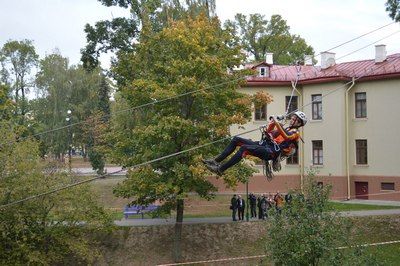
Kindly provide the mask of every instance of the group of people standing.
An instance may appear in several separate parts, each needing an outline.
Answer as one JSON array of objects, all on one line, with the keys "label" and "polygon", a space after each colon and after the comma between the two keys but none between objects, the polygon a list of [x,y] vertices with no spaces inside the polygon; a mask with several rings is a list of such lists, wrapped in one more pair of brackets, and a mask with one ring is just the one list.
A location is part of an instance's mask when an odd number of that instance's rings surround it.
[{"label": "group of people standing", "polygon": [[[261,219],[266,220],[268,217],[268,213],[271,208],[275,208],[277,213],[280,214],[285,203],[290,203],[291,199],[291,195],[287,193],[284,197],[278,190],[276,194],[272,195],[272,193],[259,195],[258,196],[252,193],[250,193],[248,197],[250,210],[250,217],[254,219]],[[241,196],[235,194],[231,199],[231,204],[230,208],[232,211],[232,217],[233,221],[244,220],[244,212],[246,207],[245,200]]]}]

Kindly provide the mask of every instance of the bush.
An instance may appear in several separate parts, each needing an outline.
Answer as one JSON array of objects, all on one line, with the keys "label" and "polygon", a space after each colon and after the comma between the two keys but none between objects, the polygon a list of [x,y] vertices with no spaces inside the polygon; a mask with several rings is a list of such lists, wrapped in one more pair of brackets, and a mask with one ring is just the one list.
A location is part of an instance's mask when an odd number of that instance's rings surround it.
[{"label": "bush", "polygon": [[376,265],[376,260],[371,256],[366,256],[363,248],[349,248],[339,249],[336,247],[342,247],[355,246],[352,241],[351,236],[352,225],[349,219],[341,217],[329,207],[328,201],[330,192],[330,186],[323,187],[318,185],[311,173],[304,188],[304,193],[297,191],[291,192],[293,197],[291,203],[286,205],[283,211],[282,215],[275,215],[271,222],[271,226],[268,232],[268,238],[267,249],[271,255],[273,261],[278,265],[372,265]]}]

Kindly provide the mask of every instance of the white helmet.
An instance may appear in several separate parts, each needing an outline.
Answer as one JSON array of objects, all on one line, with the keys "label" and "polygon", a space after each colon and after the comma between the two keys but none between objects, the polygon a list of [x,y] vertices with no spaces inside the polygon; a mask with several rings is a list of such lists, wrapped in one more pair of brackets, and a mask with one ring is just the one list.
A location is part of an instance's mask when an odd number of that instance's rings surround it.
[{"label": "white helmet", "polygon": [[302,121],[302,126],[304,126],[307,122],[308,120],[304,112],[298,111],[297,110],[294,114]]}]

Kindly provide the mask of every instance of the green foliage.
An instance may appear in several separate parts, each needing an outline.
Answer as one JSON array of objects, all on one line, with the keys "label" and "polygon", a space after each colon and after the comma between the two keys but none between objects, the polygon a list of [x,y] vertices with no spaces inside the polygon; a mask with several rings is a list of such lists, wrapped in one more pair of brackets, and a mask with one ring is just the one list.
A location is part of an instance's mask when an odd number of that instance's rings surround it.
[{"label": "green foliage", "polygon": [[[102,230],[112,223],[102,208],[97,205],[95,196],[88,186],[81,186],[71,189],[44,196],[11,206],[2,208],[0,214],[0,265],[30,265],[34,264],[47,265],[64,264],[68,261],[74,264],[85,263],[92,263],[98,254],[96,243],[87,238],[87,233]],[[66,185],[77,181],[77,177],[69,176],[61,172],[57,165],[47,165],[39,158],[38,144],[34,141],[26,139],[16,142],[18,136],[13,130],[13,124],[1,120],[0,131],[2,137],[0,141],[0,205],[6,204]]]},{"label": "green foliage", "polygon": [[[137,46],[136,52],[119,59],[119,66],[113,69],[118,75],[123,75],[127,85],[121,88],[119,94],[125,105],[134,106],[151,102],[155,99],[160,100],[195,90],[199,91],[170,101],[159,103],[146,109],[132,113],[130,122],[126,117],[113,119],[116,123],[110,137],[110,155],[115,162],[128,167],[167,155],[182,151],[219,139],[229,136],[229,126],[234,123],[243,123],[250,115],[250,98],[236,92],[240,82],[234,80],[244,73],[228,74],[226,69],[240,64],[243,58],[238,47],[227,46],[232,37],[229,32],[221,30],[218,19],[209,20],[205,15],[197,18],[175,22],[160,32],[147,37]],[[178,200],[184,199],[189,192],[195,192],[204,197],[211,197],[216,188],[206,179],[209,174],[201,162],[201,157],[219,152],[223,143],[217,143],[189,153],[153,163],[147,166],[129,170],[127,179],[114,190],[117,195],[127,198],[134,197],[133,203],[148,204],[158,200],[163,203],[168,211],[175,206]],[[250,168],[233,168],[223,178],[230,185],[236,184],[239,178],[243,179],[252,173]],[[208,89],[209,87],[221,83],[226,84]],[[126,68],[130,70],[129,75],[125,75]]]},{"label": "green foliage", "polygon": [[213,16],[215,12],[215,0],[209,0],[184,1],[176,0],[172,1],[160,0],[134,0],[130,1],[120,0],[99,0],[104,6],[117,6],[129,9],[131,13],[131,18],[125,18],[119,17],[111,20],[99,21],[93,26],[86,24],[84,31],[86,32],[87,45],[81,52],[82,56],[81,59],[86,69],[91,70],[98,66],[100,54],[110,51],[120,53],[132,52],[135,48],[134,42],[139,40],[142,32],[147,32],[146,34],[153,32],[159,32],[164,28],[169,25],[170,21],[178,20],[196,16],[205,11],[209,16]]},{"label": "green foliage", "polygon": [[390,18],[392,18],[394,21],[399,22],[400,20],[400,0],[387,0],[386,4],[385,2],[386,10],[389,14]]},{"label": "green foliage", "polygon": [[[36,78],[39,97],[31,102],[31,107],[36,124],[33,126],[37,132],[41,132],[67,126],[67,110],[72,110],[70,124],[87,119],[100,108],[107,110],[107,105],[109,89],[106,85],[106,79],[102,77],[100,69],[88,73],[80,66],[69,66],[68,59],[63,57],[58,53],[52,53],[40,61],[39,71]],[[70,141],[70,137],[73,136],[73,146],[86,150],[89,139],[80,125],[63,130],[59,130],[43,136],[43,148],[45,153],[50,152],[58,157],[66,151]]]},{"label": "green foliage", "polygon": [[[11,87],[12,91],[15,93],[14,98],[17,104],[18,109],[19,109],[17,113],[22,115],[21,119],[23,120],[24,116],[27,112],[27,100],[25,96],[26,91],[31,87],[33,87],[33,83],[29,76],[32,68],[36,66],[38,60],[38,56],[36,53],[35,48],[30,40],[14,41],[10,40],[0,49],[0,62],[2,66],[1,76],[1,80]],[[21,98],[19,97],[21,92]]]},{"label": "green foliage", "polygon": [[284,19],[279,15],[272,15],[269,21],[265,19],[263,15],[259,14],[250,14],[249,19],[245,15],[238,13],[235,17],[234,21],[229,20],[225,22],[225,27],[239,36],[240,42],[246,51],[253,56],[255,61],[261,61],[265,60],[266,53],[270,52],[274,54],[274,63],[284,65],[291,64],[297,61],[303,61],[304,54],[311,55],[315,54],[313,48],[306,43],[304,39],[297,35],[292,35],[289,31],[290,28]]},{"label": "green foliage", "polygon": [[[350,237],[352,228],[352,224],[350,220],[340,217],[338,213],[332,210],[328,201],[330,192],[330,187],[321,187],[310,176],[305,187],[304,195],[300,192],[292,192],[293,198],[291,203],[285,205],[282,215],[277,215],[272,219],[271,226],[268,231],[268,238],[267,248],[271,255],[274,262],[279,265],[378,265],[374,257],[365,254],[362,248],[356,247]],[[352,247],[354,248],[337,248],[340,247]]]},{"label": "green foliage", "polygon": [[10,119],[12,115],[12,111],[14,108],[14,106],[10,97],[9,96],[9,87],[0,83],[0,120],[8,120]]}]

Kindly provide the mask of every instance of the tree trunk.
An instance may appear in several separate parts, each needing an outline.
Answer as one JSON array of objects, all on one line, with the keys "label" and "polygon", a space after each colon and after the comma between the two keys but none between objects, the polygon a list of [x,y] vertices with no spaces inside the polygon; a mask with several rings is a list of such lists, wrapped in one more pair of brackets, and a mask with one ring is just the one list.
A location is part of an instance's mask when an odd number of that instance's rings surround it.
[{"label": "tree trunk", "polygon": [[177,262],[181,262],[182,260],[181,248],[182,230],[183,215],[184,205],[184,200],[182,199],[178,199],[177,202],[177,206],[176,210],[177,214],[176,219],[175,229],[174,248],[174,261]]}]

